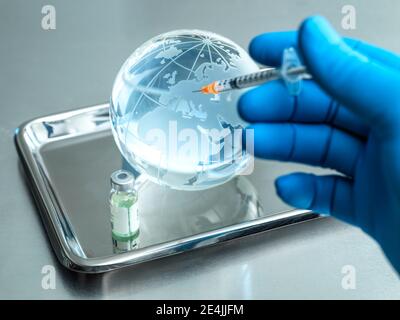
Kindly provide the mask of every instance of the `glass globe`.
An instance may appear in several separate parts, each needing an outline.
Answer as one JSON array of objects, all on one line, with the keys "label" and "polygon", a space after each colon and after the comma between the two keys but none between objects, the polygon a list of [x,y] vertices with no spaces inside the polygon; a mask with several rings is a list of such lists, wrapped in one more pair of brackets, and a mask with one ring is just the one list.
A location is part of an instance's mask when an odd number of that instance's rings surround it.
[{"label": "glass globe", "polygon": [[242,92],[238,90],[209,95],[197,92],[201,87],[215,81],[257,71],[258,67],[245,51],[231,40],[211,32],[195,30],[179,30],[156,36],[136,49],[123,65],[115,80],[111,96],[110,113],[113,135],[120,151],[127,162],[138,171],[145,174],[154,182],[181,190],[199,190],[208,188],[224,183],[247,168],[251,156],[242,148],[241,131],[245,125],[237,113],[237,101]]}]

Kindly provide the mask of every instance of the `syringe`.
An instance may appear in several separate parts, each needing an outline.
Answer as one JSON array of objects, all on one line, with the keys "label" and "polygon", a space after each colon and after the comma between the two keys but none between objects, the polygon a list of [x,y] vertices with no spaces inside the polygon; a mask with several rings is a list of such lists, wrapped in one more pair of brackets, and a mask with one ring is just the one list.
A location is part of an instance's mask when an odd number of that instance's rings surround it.
[{"label": "syringe", "polygon": [[291,95],[298,95],[301,90],[301,79],[310,79],[311,75],[307,71],[306,67],[301,64],[296,52],[292,47],[284,50],[281,68],[265,68],[253,73],[223,80],[215,81],[203,87],[199,90],[195,90],[194,92],[200,92],[206,94],[218,94],[222,92],[238,89],[241,89],[254,86],[275,80],[283,79],[285,82]]}]

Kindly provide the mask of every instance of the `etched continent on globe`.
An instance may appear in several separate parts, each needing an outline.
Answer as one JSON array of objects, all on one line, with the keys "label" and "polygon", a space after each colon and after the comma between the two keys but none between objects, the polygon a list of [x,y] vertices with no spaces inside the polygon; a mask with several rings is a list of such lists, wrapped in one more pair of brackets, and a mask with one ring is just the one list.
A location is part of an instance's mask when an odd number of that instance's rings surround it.
[{"label": "etched continent on globe", "polygon": [[179,30],[160,35],[143,44],[125,62],[116,78],[112,92],[110,112],[114,137],[123,156],[138,171],[146,174],[154,181],[176,189],[193,190],[208,188],[225,182],[240,172],[249,160],[249,156],[243,153],[241,143],[235,143],[235,130],[241,129],[245,125],[237,113],[236,104],[241,91],[234,91],[215,96],[204,95],[194,92],[204,85],[216,80],[224,79],[258,70],[257,66],[243,49],[228,39],[213,33],[196,30]]}]

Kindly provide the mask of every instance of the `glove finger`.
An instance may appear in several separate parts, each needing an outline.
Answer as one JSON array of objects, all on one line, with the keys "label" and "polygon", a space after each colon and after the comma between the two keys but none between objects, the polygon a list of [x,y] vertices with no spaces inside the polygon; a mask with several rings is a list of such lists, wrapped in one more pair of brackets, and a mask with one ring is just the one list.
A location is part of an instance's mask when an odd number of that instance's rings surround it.
[{"label": "glove finger", "polygon": [[264,122],[281,122],[326,123],[348,131],[360,136],[365,137],[369,131],[367,125],[360,120],[355,114],[335,101],[330,97],[313,81],[304,81],[301,93],[297,96],[291,96],[282,82],[274,82],[268,83],[249,91],[242,95],[238,103],[238,109],[239,113],[243,119],[251,123]]},{"label": "glove finger", "polygon": [[246,130],[253,129],[254,139],[254,155],[261,158],[300,163],[334,169],[348,176],[352,176],[364,145],[359,139],[345,132],[327,125],[293,124],[267,124],[252,124]]},{"label": "glove finger", "polygon": [[[297,48],[297,43],[298,31],[288,31],[286,32],[280,32],[264,33],[253,38],[249,46],[250,55],[258,62],[265,65],[277,67],[281,65],[282,60],[282,56],[284,49],[291,47]],[[343,38],[344,42],[353,49],[374,60],[392,68],[400,70],[400,56],[394,53],[359,40],[348,38]]]},{"label": "glove finger", "polygon": [[400,75],[392,69],[372,61],[365,56],[351,49],[331,27],[327,21],[321,17],[312,17],[303,22],[298,35],[299,47],[306,65],[309,71],[318,83],[326,92],[373,125],[385,125],[391,122],[393,115],[390,109],[399,98],[398,87],[400,80]]},{"label": "glove finger", "polygon": [[348,45],[354,50],[366,56],[371,59],[388,67],[393,69],[400,70],[400,56],[394,53],[384,49],[375,46],[360,40],[353,39],[349,38],[344,38],[344,42]]},{"label": "glove finger", "polygon": [[276,67],[280,66],[282,61],[282,56],[284,49],[291,47],[297,48],[297,31],[287,31],[285,32],[273,32],[261,34],[253,38],[250,43],[249,48],[249,52],[252,58],[258,62],[264,65]]},{"label": "glove finger", "polygon": [[293,173],[278,178],[275,183],[277,192],[280,198],[288,204],[294,207],[302,209],[309,209],[321,214],[329,214],[351,224],[355,224],[354,212],[355,212],[352,200],[353,185],[350,179],[336,175],[318,176],[312,174],[300,173]]}]

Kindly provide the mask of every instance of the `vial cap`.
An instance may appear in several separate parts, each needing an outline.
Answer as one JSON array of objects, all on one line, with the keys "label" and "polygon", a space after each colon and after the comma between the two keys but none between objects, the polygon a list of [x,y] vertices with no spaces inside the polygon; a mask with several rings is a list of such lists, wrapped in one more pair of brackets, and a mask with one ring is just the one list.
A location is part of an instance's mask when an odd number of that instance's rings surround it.
[{"label": "vial cap", "polygon": [[112,188],[113,188],[118,191],[132,191],[134,190],[135,178],[133,174],[128,171],[124,170],[119,170],[112,173],[110,179]]}]

